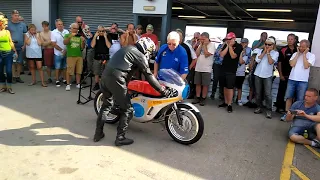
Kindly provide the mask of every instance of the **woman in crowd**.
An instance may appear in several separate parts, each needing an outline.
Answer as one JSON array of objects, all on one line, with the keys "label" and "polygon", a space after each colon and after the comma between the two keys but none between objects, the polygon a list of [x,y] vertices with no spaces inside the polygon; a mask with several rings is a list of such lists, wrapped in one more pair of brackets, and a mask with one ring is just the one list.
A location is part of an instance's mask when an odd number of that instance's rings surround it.
[{"label": "woman in crowd", "polygon": [[26,51],[26,55],[28,62],[29,68],[31,72],[32,76],[32,82],[28,85],[31,86],[36,84],[36,72],[35,68],[37,68],[39,72],[42,84],[43,87],[47,87],[47,86],[44,81],[44,77],[42,67],[42,51],[41,46],[42,42],[40,38],[40,33],[37,33],[36,31],[36,27],[34,24],[30,24],[28,27],[28,32],[27,32],[25,37]]},{"label": "woman in crowd", "polygon": [[277,50],[276,49],[276,43],[275,38],[269,37],[265,42],[265,44],[264,49],[259,49],[259,50],[256,56],[257,67],[254,73],[255,77],[256,100],[256,102],[258,106],[254,112],[254,113],[258,114],[262,113],[261,108],[262,96],[263,98],[262,91],[262,87],[264,87],[264,94],[266,102],[266,109],[267,107],[266,117],[270,119],[272,118],[272,97],[271,90],[272,92],[273,75],[274,65],[278,60],[279,54]]},{"label": "woman in crowd", "polygon": [[[4,92],[6,91],[11,94],[15,94],[14,93],[11,86],[12,84],[12,69],[13,57],[16,58],[18,57],[14,44],[12,41],[10,31],[9,31],[5,29],[7,25],[8,21],[4,14],[0,13],[0,92]],[[4,70],[4,66],[6,66],[6,76],[8,77],[5,77]],[[15,53],[13,55],[12,51],[13,52]]]},{"label": "woman in crowd", "polygon": [[53,66],[54,52],[53,46],[51,40],[51,32],[49,26],[49,22],[45,21],[43,21],[42,24],[43,30],[40,34],[40,38],[42,43],[43,51],[44,53],[43,54],[44,58],[43,56],[45,66],[47,66],[47,69],[48,81],[47,81],[49,84],[53,82],[51,78],[51,70]]}]

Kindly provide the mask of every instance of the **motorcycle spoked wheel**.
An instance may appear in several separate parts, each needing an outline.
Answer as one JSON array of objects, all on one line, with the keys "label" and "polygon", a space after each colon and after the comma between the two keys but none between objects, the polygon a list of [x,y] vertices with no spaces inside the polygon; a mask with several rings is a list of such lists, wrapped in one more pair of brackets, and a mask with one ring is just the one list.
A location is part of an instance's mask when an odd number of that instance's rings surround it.
[{"label": "motorcycle spoked wheel", "polygon": [[[102,91],[99,90],[96,94],[95,98],[94,99],[94,108],[97,115],[98,116],[103,103],[103,95]],[[108,116],[103,118],[103,121],[104,119],[105,123],[110,124],[114,124],[118,122],[120,118],[120,116],[115,113],[109,113]]]},{"label": "motorcycle spoked wheel", "polygon": [[[199,141],[203,134],[204,128],[204,122],[202,117],[200,113],[195,111],[193,108],[186,104],[177,104],[177,106],[180,111],[180,116],[182,119],[182,125],[179,125],[179,123],[176,115],[176,111],[172,108],[168,109],[167,114],[166,112],[165,122],[166,128],[170,136],[177,142],[181,144],[187,145],[197,143],[195,142]],[[194,132],[189,136],[185,135],[190,132]]]}]

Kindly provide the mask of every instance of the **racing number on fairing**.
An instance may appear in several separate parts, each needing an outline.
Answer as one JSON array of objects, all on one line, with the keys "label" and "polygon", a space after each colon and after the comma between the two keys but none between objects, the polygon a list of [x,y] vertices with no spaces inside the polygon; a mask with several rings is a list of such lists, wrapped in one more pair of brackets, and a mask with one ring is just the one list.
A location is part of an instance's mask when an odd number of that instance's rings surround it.
[{"label": "racing number on fairing", "polygon": [[145,99],[141,99],[141,103],[145,103]]}]

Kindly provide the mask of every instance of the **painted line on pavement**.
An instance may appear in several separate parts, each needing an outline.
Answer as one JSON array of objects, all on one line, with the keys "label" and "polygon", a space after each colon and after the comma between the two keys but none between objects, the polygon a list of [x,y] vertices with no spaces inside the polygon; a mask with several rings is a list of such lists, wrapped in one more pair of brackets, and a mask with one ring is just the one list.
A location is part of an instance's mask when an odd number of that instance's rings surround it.
[{"label": "painted line on pavement", "polygon": [[318,152],[308,145],[306,145],[304,146],[308,149],[319,158],[320,158],[320,153]]},{"label": "painted line on pavement", "polygon": [[289,140],[287,145],[286,148],[284,156],[284,161],[283,159],[282,167],[280,175],[280,180],[290,180],[291,176],[291,168],[293,160],[295,147],[295,144]]},{"label": "painted line on pavement", "polygon": [[299,170],[294,166],[291,166],[291,170],[302,180],[310,180],[310,178],[309,178],[305,175]]}]

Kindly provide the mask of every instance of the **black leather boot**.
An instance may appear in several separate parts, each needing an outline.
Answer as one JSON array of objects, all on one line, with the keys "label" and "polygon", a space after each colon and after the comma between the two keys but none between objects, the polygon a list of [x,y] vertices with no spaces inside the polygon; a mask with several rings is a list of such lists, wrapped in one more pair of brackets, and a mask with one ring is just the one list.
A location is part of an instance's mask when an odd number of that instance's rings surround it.
[{"label": "black leather boot", "polygon": [[134,141],[134,140],[127,138],[123,135],[119,135],[121,136],[117,136],[115,141],[115,145],[117,146],[128,145],[132,144]]},{"label": "black leather boot", "polygon": [[104,105],[102,105],[102,109],[101,107],[100,112],[97,119],[96,126],[95,134],[93,140],[94,142],[98,142],[99,141],[103,138],[104,138],[105,134],[103,133],[104,121],[103,122],[102,118],[104,114],[105,113],[109,113],[104,111],[106,111],[106,106]]}]

